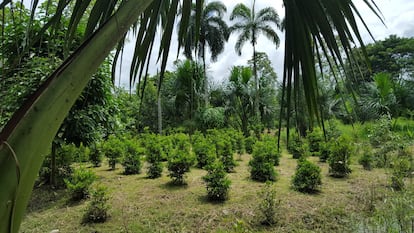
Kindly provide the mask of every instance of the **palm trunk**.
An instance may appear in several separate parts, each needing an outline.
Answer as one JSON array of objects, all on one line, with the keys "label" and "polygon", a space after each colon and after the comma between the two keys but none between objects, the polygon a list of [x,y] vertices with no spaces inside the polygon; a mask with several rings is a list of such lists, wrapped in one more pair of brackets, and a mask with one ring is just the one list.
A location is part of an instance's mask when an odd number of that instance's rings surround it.
[{"label": "palm trunk", "polygon": [[50,179],[50,183],[53,188],[56,187],[57,183],[56,182],[56,152],[57,144],[53,142],[52,141],[51,156],[51,170]]},{"label": "palm trunk", "polygon": [[204,98],[205,108],[207,108],[209,103],[208,96],[208,81],[206,73],[206,69],[205,54],[205,43],[202,44],[203,48],[203,53],[202,57],[203,61],[203,70],[204,86]]},{"label": "palm trunk", "polygon": [[159,92],[157,97],[157,101],[158,115],[158,131],[161,136],[162,134],[162,110],[161,99],[160,92]]},{"label": "palm trunk", "polygon": [[[254,101],[254,109],[257,122],[258,123],[262,122],[261,121],[259,106],[259,85],[257,72],[256,55],[255,43],[253,43],[253,64],[254,82],[254,88],[255,92]],[[253,33],[253,37],[255,37],[254,32]]]},{"label": "palm trunk", "polygon": [[0,134],[0,183],[2,187],[0,194],[0,232],[6,232],[17,233],[34,185],[35,179],[43,161],[43,155],[47,153],[52,141],[65,117],[93,74],[122,37],[129,29],[132,24],[137,21],[142,12],[150,5],[152,1],[124,1],[113,17],[104,25],[52,74],[38,90],[31,96],[13,116]]}]

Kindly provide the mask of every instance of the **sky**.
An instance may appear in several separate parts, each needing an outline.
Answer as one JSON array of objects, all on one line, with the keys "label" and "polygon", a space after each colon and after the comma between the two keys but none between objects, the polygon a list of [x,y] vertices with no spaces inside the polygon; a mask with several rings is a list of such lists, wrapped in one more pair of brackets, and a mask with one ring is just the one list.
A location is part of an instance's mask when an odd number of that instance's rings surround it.
[{"label": "sky", "polygon": [[[375,40],[382,40],[393,34],[402,37],[414,37],[414,0],[377,0],[375,1],[382,13],[385,25],[366,7],[362,0],[354,0],[354,1],[371,32]],[[235,51],[234,47],[238,34],[232,34],[229,39],[222,54],[218,58],[216,62],[211,62],[207,53],[207,72],[210,82],[219,83],[228,78],[232,66],[237,65],[247,65],[247,61],[252,58],[252,46],[247,42],[242,49],[242,55],[238,56]],[[267,53],[278,76],[282,78],[283,68],[284,40],[284,34],[275,28],[281,41],[280,46],[277,48],[263,36],[259,37],[258,42],[256,47],[258,52],[265,52]],[[134,42],[132,38],[126,46],[121,67],[118,63],[117,79],[117,83],[120,83],[122,87],[129,88],[129,67],[134,47]],[[274,7],[278,13],[280,18],[284,18],[284,9],[282,4],[283,0],[256,0],[256,9],[261,9],[268,6]],[[229,18],[230,14],[235,5],[239,3],[243,3],[247,6],[251,8],[253,0],[221,0],[227,6],[227,13],[224,17],[230,27],[233,23]],[[174,32],[170,52],[167,70],[175,70],[173,63],[176,58],[177,44],[177,33]],[[368,32],[361,25],[360,30],[365,43],[372,43],[373,41]],[[153,57],[149,70],[150,74],[155,75],[160,66]],[[160,44],[159,43],[159,38],[154,39]],[[181,55],[179,59],[185,59]]]}]

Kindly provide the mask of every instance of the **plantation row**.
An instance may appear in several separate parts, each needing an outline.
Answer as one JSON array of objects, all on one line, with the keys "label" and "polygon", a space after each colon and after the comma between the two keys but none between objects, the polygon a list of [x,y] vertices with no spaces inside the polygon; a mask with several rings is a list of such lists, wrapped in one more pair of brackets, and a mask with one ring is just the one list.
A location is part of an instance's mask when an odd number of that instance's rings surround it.
[{"label": "plantation row", "polygon": [[[139,138],[111,136],[106,140],[92,148],[78,147],[67,145],[62,147],[60,158],[72,157],[78,162],[85,162],[89,161],[96,167],[101,166],[105,155],[107,159],[110,169],[114,170],[117,163],[121,163],[124,169],[123,174],[128,175],[141,173],[145,160],[147,177],[153,179],[161,176],[165,165],[173,185],[185,185],[185,173],[189,172],[192,165],[206,170],[207,174],[203,177],[207,190],[207,198],[212,201],[223,201],[227,199],[231,182],[226,173],[233,172],[237,163],[234,156],[242,156],[245,152],[252,155],[249,162],[250,179],[262,182],[271,181],[276,181],[277,177],[275,166],[279,166],[280,154],[278,150],[276,137],[269,134],[263,134],[258,138],[254,136],[244,137],[242,133],[234,130],[226,129],[224,130],[210,130],[204,135],[198,132],[190,136],[183,133],[176,133],[165,136],[148,133],[142,134]],[[291,133],[287,148],[294,158],[299,160],[296,171],[292,179],[292,188],[300,192],[311,193],[319,191],[322,182],[321,169],[313,163],[307,160],[307,156],[318,156],[321,162],[328,162],[330,175],[339,178],[346,177],[351,171],[350,167],[351,157],[358,154],[358,161],[365,169],[369,170],[375,167],[385,167],[391,169],[391,187],[395,190],[404,189],[404,179],[412,174],[413,170],[412,154],[408,153],[407,144],[395,133],[391,129],[390,121],[385,118],[366,130],[368,140],[359,139],[351,140],[340,133],[335,124],[329,124],[326,130],[326,141],[321,129],[315,128],[312,132],[308,132],[305,138],[301,138],[295,133]],[[93,172],[81,166],[74,170],[71,177],[72,169],[69,165],[65,167],[60,165],[59,173],[60,183],[65,184],[73,201],[77,201],[88,197],[90,192],[89,188],[96,178]],[[91,192],[92,200],[85,215],[85,221],[99,222],[106,220],[106,202],[108,198],[104,187],[99,187]],[[45,165],[40,175],[40,179],[47,176],[49,170]]]}]

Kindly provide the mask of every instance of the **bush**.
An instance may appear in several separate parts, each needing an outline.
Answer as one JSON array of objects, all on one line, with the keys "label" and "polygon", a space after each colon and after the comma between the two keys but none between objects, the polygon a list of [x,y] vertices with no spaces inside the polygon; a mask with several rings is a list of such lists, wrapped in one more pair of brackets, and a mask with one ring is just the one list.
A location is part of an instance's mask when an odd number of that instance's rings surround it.
[{"label": "bush", "polygon": [[83,223],[98,223],[105,222],[109,216],[108,211],[110,208],[107,202],[108,202],[109,198],[107,192],[107,188],[103,186],[99,186],[91,192],[91,200],[84,214],[83,219]]},{"label": "bush", "polygon": [[97,143],[95,143],[90,149],[89,157],[89,161],[93,164],[94,167],[100,167],[103,160],[102,150],[100,145]]},{"label": "bush", "polygon": [[324,141],[324,139],[323,132],[318,128],[314,128],[313,131],[309,132],[308,131],[307,137],[306,137],[308,141],[309,149],[311,156],[318,156],[320,155],[321,143],[325,142]]},{"label": "bush", "polygon": [[275,162],[272,159],[266,151],[266,146],[264,142],[259,141],[255,144],[254,148],[252,158],[249,162],[251,177],[254,181],[255,180],[263,182],[268,181],[275,181],[276,179],[276,172],[273,167]]},{"label": "bush", "polygon": [[347,138],[343,136],[340,136],[337,141],[335,141],[330,144],[330,148],[331,154],[328,160],[329,166],[329,171],[331,176],[340,178],[342,177],[346,177],[351,171],[350,166],[349,168],[350,162],[350,157],[353,150],[351,143],[351,141]]},{"label": "bush", "polygon": [[293,159],[298,159],[304,156],[306,152],[306,148],[304,142],[298,137],[294,137],[296,138],[290,138],[287,149],[288,149],[288,152],[292,154]]},{"label": "bush", "polygon": [[398,157],[400,158],[396,158],[393,162],[391,180],[391,186],[394,190],[399,191],[403,190],[405,188],[404,179],[405,177],[409,175],[411,169],[410,165],[410,161],[405,157]]},{"label": "bush", "polygon": [[105,155],[108,159],[109,167],[113,170],[115,169],[116,165],[120,160],[125,150],[124,144],[120,139],[113,135],[110,135],[107,141],[104,142],[103,146],[103,150]]},{"label": "bush", "polygon": [[231,182],[227,177],[227,172],[226,174],[223,164],[219,161],[217,161],[207,166],[207,171],[208,171],[207,175],[204,176],[203,179],[206,184],[207,192],[207,196],[209,200],[216,201],[223,201],[228,199],[228,195],[231,183]]},{"label": "bush", "polygon": [[266,136],[263,136],[261,145],[260,145],[257,149],[255,144],[254,149],[255,150],[262,150],[256,152],[263,153],[267,156],[269,161],[272,161],[272,163],[274,166],[278,166],[279,164],[281,154],[280,153],[278,150],[277,146],[277,142],[274,137],[265,135]]},{"label": "bush", "polygon": [[257,141],[256,137],[252,136],[248,136],[250,137],[246,137],[244,140],[245,149],[248,154],[252,154],[253,150],[253,147],[256,141]]},{"label": "bush", "polygon": [[365,147],[362,155],[359,159],[358,161],[360,165],[362,165],[365,170],[370,170],[372,169],[373,159],[373,155],[372,151],[369,147]]},{"label": "bush", "polygon": [[320,148],[319,159],[320,162],[325,162],[327,161],[329,157],[331,152],[330,149],[332,141],[328,141],[328,142],[320,144]]},{"label": "bush", "polygon": [[146,148],[146,159],[149,164],[147,172],[148,177],[153,179],[156,178],[160,177],[162,174],[163,167],[162,163],[163,155],[163,151],[161,146],[159,137],[153,134],[152,134],[147,138],[146,138],[144,143]]},{"label": "bush", "polygon": [[122,164],[124,168],[124,174],[128,175],[133,174],[140,174],[142,165],[141,161],[141,157],[145,154],[145,150],[144,149],[137,146],[132,140],[128,140],[125,144],[126,148],[126,152],[124,155],[123,159]]},{"label": "bush", "polygon": [[293,177],[292,182],[292,187],[296,190],[300,192],[302,192],[309,193],[318,191],[319,186],[322,184],[321,179],[321,169],[316,165],[308,161],[308,160],[303,159],[298,161],[298,163],[295,174]]},{"label": "bush", "polygon": [[276,200],[276,192],[271,183],[268,182],[259,193],[259,197],[258,200],[261,200],[258,208],[260,213],[261,219],[261,223],[265,225],[273,225],[277,222],[276,218],[277,210],[280,205],[280,200]]},{"label": "bush", "polygon": [[89,189],[92,183],[95,181],[96,177],[92,170],[87,169],[83,167],[79,167],[78,169],[75,169],[72,175],[69,179],[65,179],[65,183],[67,187],[71,197],[71,200],[76,201],[78,201],[87,197],[89,193]]},{"label": "bush", "polygon": [[233,154],[234,153],[231,146],[231,143],[222,139],[218,142],[217,147],[218,158],[220,159],[224,166],[225,171],[228,172],[233,172],[236,165]]},{"label": "bush", "polygon": [[168,165],[169,175],[172,179],[174,184],[180,185],[184,184],[184,175],[185,173],[190,171],[190,167],[194,164],[194,159],[193,155],[188,151],[177,148],[173,150],[172,154],[168,159]]},{"label": "bush", "polygon": [[193,149],[195,153],[197,161],[197,167],[200,168],[204,168],[205,166],[210,164],[215,160],[216,156],[215,148],[213,144],[209,143],[204,139],[202,140],[198,140],[194,142]]},{"label": "bush", "polygon": [[69,151],[64,148],[56,147],[55,161],[56,171],[54,179],[55,179],[55,184],[52,184],[52,178],[51,180],[52,172],[52,154],[47,155],[43,162],[42,166],[39,172],[39,175],[36,186],[46,184],[52,185],[56,188],[65,188],[65,182],[64,180],[69,178],[74,170],[70,167],[73,162],[73,154]]}]

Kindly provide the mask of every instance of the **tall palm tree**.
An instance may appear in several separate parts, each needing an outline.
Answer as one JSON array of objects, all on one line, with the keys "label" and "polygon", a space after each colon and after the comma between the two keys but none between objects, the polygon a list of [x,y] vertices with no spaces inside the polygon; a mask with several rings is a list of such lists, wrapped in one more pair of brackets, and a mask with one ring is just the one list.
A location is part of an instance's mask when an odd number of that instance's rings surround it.
[{"label": "tall palm tree", "polygon": [[207,4],[203,3],[201,10],[201,16],[199,28],[197,31],[196,18],[196,5],[193,4],[189,27],[185,33],[185,38],[180,38],[184,45],[184,55],[191,60],[193,59],[193,52],[201,58],[203,63],[204,77],[204,99],[206,106],[208,103],[208,80],[206,74],[206,49],[207,45],[211,54],[211,59],[213,62],[217,60],[218,55],[224,51],[224,45],[227,40],[228,42],[229,34],[229,29],[222,17],[226,13],[227,9],[223,3],[219,1],[214,1]]},{"label": "tall palm tree", "polygon": [[[93,74],[115,46],[121,52],[126,33],[133,27],[137,35],[135,52],[131,67],[131,82],[147,70],[149,58],[153,53],[154,37],[157,29],[162,30],[159,56],[161,64],[161,80],[164,75],[170,48],[172,32],[180,3],[183,10],[180,28],[182,33],[189,26],[191,10],[191,1],[167,0],[114,0],[108,5],[106,1],[58,0],[57,7],[51,9],[49,22],[43,26],[43,32],[48,33],[50,28],[59,23],[63,11],[71,7],[72,16],[66,40],[72,43],[73,35],[86,11],[91,11],[85,31],[85,38],[77,50],[73,51],[65,60],[25,102],[6,124],[0,133],[0,233],[10,232],[17,233],[28,202],[32,188],[44,157],[63,120]],[[364,45],[355,18],[363,20],[352,0],[283,0],[285,11],[285,59],[282,95],[289,99],[297,89],[293,83],[303,82],[309,113],[317,116],[317,90],[314,51],[320,51],[314,47],[322,47],[325,54],[330,53],[341,67],[344,61],[339,51],[339,47],[343,47],[348,59],[352,58],[351,50],[354,46],[351,42]],[[21,44],[19,56],[30,56],[30,52],[42,39],[42,34],[26,33],[29,37]],[[201,12],[203,0],[196,0],[196,29],[200,26]],[[379,12],[373,0],[362,0],[380,18]],[[0,11],[12,4],[12,0],[2,0],[0,4]],[[10,18],[0,17],[2,28],[5,23],[14,23]],[[38,1],[33,1],[31,12],[35,15]],[[0,33],[0,43],[7,39],[4,33]],[[335,35],[340,38],[339,42],[335,40]],[[31,32],[29,24],[26,29]]]},{"label": "tall palm tree", "polygon": [[236,5],[231,13],[230,20],[235,20],[239,21],[229,28],[231,32],[239,32],[240,34],[234,48],[238,54],[241,55],[242,51],[241,51],[244,44],[249,41],[253,48],[253,72],[255,83],[255,93],[254,104],[257,120],[260,120],[259,103],[259,84],[257,74],[256,49],[257,40],[261,34],[265,35],[275,46],[277,48],[280,42],[278,35],[271,26],[272,23],[275,27],[280,27],[280,19],[275,9],[271,7],[267,7],[256,12],[255,5],[255,0],[251,9],[241,3]]}]

